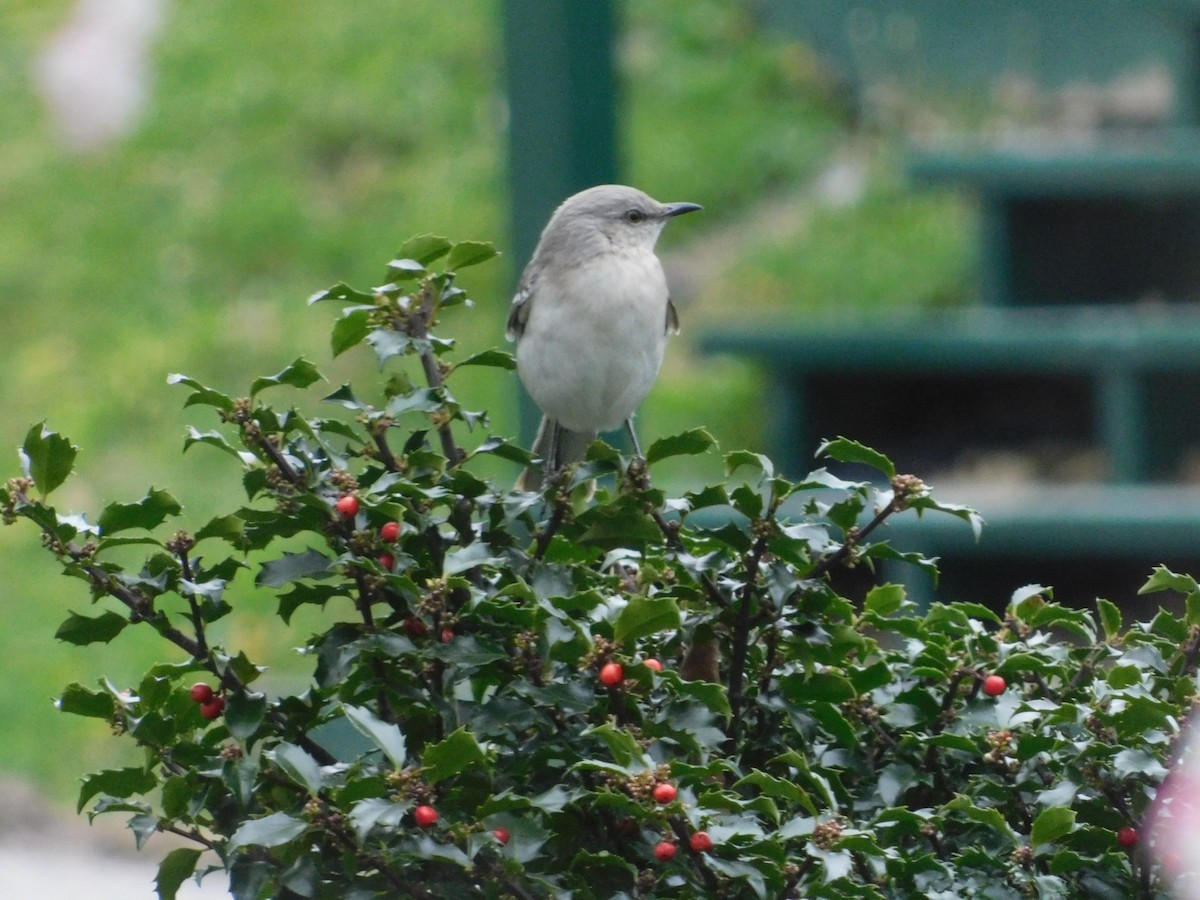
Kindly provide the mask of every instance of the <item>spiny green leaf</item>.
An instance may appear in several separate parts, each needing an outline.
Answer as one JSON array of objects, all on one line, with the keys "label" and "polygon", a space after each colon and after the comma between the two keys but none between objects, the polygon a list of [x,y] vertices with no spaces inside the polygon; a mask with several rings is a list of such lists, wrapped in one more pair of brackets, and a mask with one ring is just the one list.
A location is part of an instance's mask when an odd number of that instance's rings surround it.
[{"label": "spiny green leaf", "polygon": [[151,488],[144,498],[134,503],[111,503],[102,511],[98,524],[101,534],[108,536],[127,529],[134,528],[153,530],[169,517],[179,515],[182,510],[180,503],[168,492]]},{"label": "spiny green leaf", "polygon": [[318,302],[330,300],[353,302],[364,304],[373,304],[374,294],[358,290],[342,282],[340,282],[328,288],[312,295],[307,299],[310,305]]},{"label": "spiny green leaf", "polygon": [[828,456],[843,463],[856,463],[868,466],[882,473],[889,479],[894,478],[896,474],[895,466],[886,456],[858,442],[842,437],[824,442],[817,450],[817,456]]},{"label": "spiny green leaf", "polygon": [[55,637],[66,642],[81,646],[93,643],[108,643],[118,635],[129,623],[126,617],[118,613],[109,611],[95,617],[85,616],[72,612],[55,633]]},{"label": "spiny green leaf", "polygon": [[371,323],[370,318],[373,307],[357,307],[345,311],[342,316],[334,324],[331,331],[331,347],[332,355],[336,357],[361,343],[371,331]]},{"label": "spiny green leaf", "polygon": [[443,256],[450,251],[453,244],[448,238],[431,234],[425,234],[412,237],[405,241],[394,255],[398,258],[411,259],[425,266]]},{"label": "spiny green leaf", "polygon": [[203,444],[211,446],[239,459],[243,459],[242,454],[230,444],[223,434],[214,430],[202,432],[189,425],[188,435],[184,443],[184,452],[196,444]]},{"label": "spiny green leaf", "polygon": [[406,740],[400,728],[396,725],[385,722],[377,717],[369,709],[343,704],[342,708],[346,719],[364,736],[386,754],[396,768],[403,767],[407,757]]},{"label": "spiny green leaf", "polygon": [[725,472],[727,476],[733,475],[739,467],[746,466],[759,469],[767,478],[774,477],[774,466],[770,459],[764,455],[742,450],[731,452],[725,455]]},{"label": "spiny green leaf", "polygon": [[1164,590],[1172,590],[1185,594],[1200,592],[1200,587],[1195,578],[1189,575],[1176,574],[1166,567],[1159,565],[1153,569],[1151,576],[1139,590],[1138,594],[1146,594]]},{"label": "spiny green leaf", "polygon": [[231,735],[236,739],[243,742],[250,740],[258,731],[262,725],[266,712],[266,697],[261,693],[240,691],[229,696],[224,714],[224,722]]},{"label": "spiny green leaf", "polygon": [[1103,598],[1097,598],[1097,609],[1106,640],[1110,642],[1119,637],[1123,625],[1121,612],[1115,603]]},{"label": "spiny green leaf", "polygon": [[301,389],[305,388],[317,381],[324,379],[314,364],[301,356],[275,375],[258,378],[252,383],[250,393],[252,397],[267,388],[285,384]]},{"label": "spiny green leaf", "polygon": [[622,769],[628,769],[635,761],[644,759],[644,752],[637,740],[627,729],[621,728],[611,721],[586,729],[581,733],[581,737],[594,737],[599,739],[606,745],[616,765]]},{"label": "spiny green leaf", "polygon": [[646,454],[646,460],[648,464],[653,464],[664,459],[681,455],[696,455],[704,453],[716,445],[716,441],[710,433],[704,428],[695,428],[677,435],[661,438],[652,444]]},{"label": "spiny green leaf", "polygon": [[497,256],[498,252],[491,243],[474,241],[465,241],[454,244],[446,260],[445,265],[446,270],[453,271],[482,263]]},{"label": "spiny green leaf", "polygon": [[681,624],[681,616],[679,608],[673,599],[665,596],[653,597],[634,595],[618,616],[614,629],[614,639],[619,643],[630,647],[638,638],[669,630],[677,630]]},{"label": "spiny green leaf", "polygon": [[315,549],[310,548],[300,553],[284,553],[283,557],[263,563],[255,583],[271,587],[280,587],[293,581],[322,574],[329,571],[331,560]]},{"label": "spiny green leaf", "polygon": [[72,683],[66,687],[56,702],[56,706],[63,712],[107,720],[113,716],[115,709],[114,699],[110,693],[93,691],[77,683]]},{"label": "spiny green leaf", "polygon": [[206,386],[191,377],[181,374],[169,374],[167,380],[169,385],[180,384],[192,388],[193,392],[184,403],[185,407],[195,405],[207,405],[229,413],[233,412],[235,405],[233,399],[222,393]]},{"label": "spiny green leaf", "polygon": [[308,823],[283,812],[277,812],[261,818],[245,821],[229,839],[228,850],[233,851],[245,846],[252,846],[274,847],[289,843],[307,831]]},{"label": "spiny green leaf", "polygon": [[303,786],[314,796],[320,792],[324,784],[319,765],[309,753],[299,746],[282,741],[274,750],[275,762],[293,781]]},{"label": "spiny green leaf", "polygon": [[476,739],[464,726],[460,727],[442,741],[427,747],[422,755],[422,770],[427,781],[431,784],[435,784],[470,768],[483,765],[486,761],[486,755]]},{"label": "spiny green leaf", "polygon": [[1074,830],[1076,817],[1076,813],[1072,808],[1059,806],[1048,808],[1042,811],[1033,822],[1030,837],[1031,841],[1034,846],[1055,841]]},{"label": "spiny green leaf", "polygon": [[884,617],[889,616],[899,611],[905,602],[905,591],[903,586],[895,584],[876,586],[869,591],[864,601],[864,607],[865,611]]},{"label": "spiny green leaf", "polygon": [[33,426],[27,434],[21,449],[23,468],[27,477],[31,478],[41,495],[45,497],[64,482],[73,469],[78,448],[62,435],[49,431],[43,422]]},{"label": "spiny green leaf", "polygon": [[413,805],[411,801],[395,802],[382,798],[369,798],[357,802],[351,810],[348,817],[360,841],[364,841],[369,833],[377,826],[382,826],[395,828],[401,824],[405,815]]},{"label": "spiny green leaf", "polygon": [[118,798],[127,798],[136,794],[144,794],[154,789],[159,782],[153,773],[141,768],[131,767],[117,770],[107,770],[88,775],[84,778],[77,804],[77,812],[82,811],[90,799],[101,793]]},{"label": "spiny green leaf", "polygon": [[515,370],[516,366],[515,358],[509,352],[493,348],[470,356],[454,364],[454,369],[470,366],[493,367],[507,370]]},{"label": "spiny green leaf", "polygon": [[193,875],[202,850],[184,847],[170,851],[163,859],[158,868],[155,883],[159,900],[174,900],[179,889],[185,881]]},{"label": "spiny green leaf", "polygon": [[195,533],[194,537],[197,542],[210,538],[217,538],[225,540],[231,545],[239,549],[244,546],[245,538],[245,521],[236,515],[229,515],[213,518]]},{"label": "spiny green leaf", "polygon": [[482,541],[476,541],[464,547],[459,547],[447,553],[444,560],[443,573],[447,577],[465,572],[477,566],[491,564],[499,561],[497,557],[493,556],[490,548]]}]

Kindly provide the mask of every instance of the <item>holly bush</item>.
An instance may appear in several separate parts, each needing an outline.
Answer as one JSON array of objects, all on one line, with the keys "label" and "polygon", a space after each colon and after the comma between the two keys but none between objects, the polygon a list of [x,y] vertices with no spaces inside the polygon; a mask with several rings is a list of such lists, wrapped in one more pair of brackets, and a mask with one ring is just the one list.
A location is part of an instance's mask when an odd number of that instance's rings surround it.
[{"label": "holly bush", "polygon": [[[766,457],[740,450],[726,454],[723,482],[670,496],[651,477],[678,455],[714,452],[703,429],[657,440],[636,460],[601,442],[537,494],[505,488],[474,473],[486,456],[526,465],[531,457],[450,392],[460,369],[484,366],[507,378],[513,358],[497,349],[456,360],[454,342],[434,334],[441,317],[469,306],[455,273],[494,255],[491,245],[423,237],[408,242],[388,268],[386,285],[364,292],[340,283],[311,300],[344,304],[331,329],[334,356],[366,344],[384,372],[368,397],[345,385],[324,397],[326,418],[266,404],[282,387],[307,392],[323,379],[303,357],[236,397],[182,375],[171,376],[214,427],[190,430],[184,449],[227,454],[248,501],[190,531],[179,528],[180,504],[164,489],[105,507],[95,519],[58,512],[46,498],[71,472],[77,448],[39,423],[22,447],[24,474],[8,481],[1,498],[6,521],[30,520],[66,574],[84,581],[96,609],[68,617],[56,636],[78,645],[117,640],[129,628],[157,631],[167,655],[135,684],[69,684],[57,702],[63,712],[95,718],[138,749],[130,765],[85,776],[78,803],[90,815],[125,813],[139,847],[163,831],[183,839],[158,865],[158,896],[171,899],[186,879],[224,869],[236,898],[501,897],[1152,897],[1161,886],[1136,832],[1174,751],[1200,653],[1200,588],[1189,578],[1159,569],[1146,586],[1186,594],[1186,607],[1127,627],[1117,604],[1098,599],[1095,612],[1061,606],[1044,586],[1020,588],[1002,612],[968,602],[917,605],[900,586],[869,577],[877,560],[900,560],[934,573],[934,562],[878,540],[893,515],[947,513],[980,527],[974,512],[936,501],[926,487],[871,449],[841,437],[823,445],[823,456],[875,470],[876,478],[853,482],[822,467],[796,482],[780,476]],[[257,685],[262,669],[245,651],[213,642],[213,623],[238,613],[234,592],[275,598],[281,636],[303,606],[321,607],[324,631],[290,637],[312,665],[301,691],[268,693]],[[132,546],[146,549],[144,565],[122,565]]]}]

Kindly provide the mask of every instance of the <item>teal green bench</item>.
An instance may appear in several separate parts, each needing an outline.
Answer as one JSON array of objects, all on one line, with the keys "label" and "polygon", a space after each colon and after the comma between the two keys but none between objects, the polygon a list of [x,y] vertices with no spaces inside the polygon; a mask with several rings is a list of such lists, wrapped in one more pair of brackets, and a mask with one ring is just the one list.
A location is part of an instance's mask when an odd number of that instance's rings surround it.
[{"label": "teal green bench", "polygon": [[985,305],[1010,306],[1090,303],[1189,302],[1200,300],[1200,131],[1188,127],[1057,140],[1027,138],[1012,146],[998,148],[967,144],[913,153],[908,171],[916,183],[963,188],[980,200],[980,294]]},{"label": "teal green bench", "polygon": [[707,333],[699,339],[702,352],[731,354],[755,361],[765,377],[771,453],[794,475],[806,471],[819,440],[842,434],[873,444],[909,467],[954,465],[953,454],[970,450],[973,440],[1018,453],[1038,440],[1091,446],[1098,450],[1109,482],[1135,482],[1176,478],[1187,466],[1189,452],[1200,445],[1200,308],[1169,306],[1150,308],[1072,306],[1046,309],[974,308],[923,316],[823,325],[744,327]]}]

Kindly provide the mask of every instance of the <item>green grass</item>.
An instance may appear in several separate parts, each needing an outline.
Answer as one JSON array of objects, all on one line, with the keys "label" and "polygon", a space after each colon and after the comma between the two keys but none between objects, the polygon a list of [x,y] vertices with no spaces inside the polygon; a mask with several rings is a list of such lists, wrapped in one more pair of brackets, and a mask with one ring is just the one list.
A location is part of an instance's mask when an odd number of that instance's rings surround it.
[{"label": "green grass", "polygon": [[[227,0],[174,4],[156,49],[153,106],[135,136],[100,155],[80,158],[57,147],[27,77],[36,50],[69,10],[68,0],[12,0],[0,41],[0,298],[5,324],[0,383],[5,384],[0,446],[17,447],[30,424],[43,419],[82,446],[77,475],[55,499],[63,509],[97,511],[106,500],[137,498],[152,484],[173,490],[186,507],[185,528],[239,502],[237,465],[204,447],[180,455],[185,426],[214,427],[212,416],[180,408],[184,393],[166,386],[166,374],[180,370],[232,393],[304,354],[325,370],[332,384],[378,377],[364,356],[330,361],[326,338],[335,309],[303,303],[312,292],[339,280],[370,286],[403,238],[427,231],[507,245],[499,10],[496,0],[424,5],[392,2],[248,4]],[[628,0],[620,49],[627,179],[664,198],[700,201],[707,211],[673,228],[663,242],[668,253],[750,214],[762,198],[801,189],[848,133],[845,114],[827,95],[804,47],[759,34],[741,5],[708,0]],[[700,285],[644,418],[645,437],[709,425],[726,448],[761,440],[764,425],[753,371],[737,361],[695,358],[686,340],[723,319],[758,308],[779,313],[852,302],[933,303],[957,292],[963,273],[962,208],[945,199],[914,199],[881,162],[876,187],[858,208],[818,213],[804,231],[739,249],[714,282]],[[83,583],[59,577],[28,527],[0,530],[0,592],[9,625],[0,631],[0,664],[9,688],[0,694],[0,754],[6,768],[66,800],[80,772],[134,757],[98,723],[56,715],[50,700],[69,681],[127,683],[165,650],[131,631],[107,647],[73,648],[50,637],[67,611],[89,607]],[[506,257],[463,276],[479,307],[447,324],[468,350],[498,345],[518,260]],[[239,586],[231,642],[267,659],[285,678],[302,676],[306,664],[289,649],[306,635],[303,621],[283,644],[272,631],[273,600]],[[453,386],[465,406],[489,409],[498,433],[515,431],[515,380],[487,373]],[[667,475],[676,482],[720,473],[717,459],[675,463]],[[12,455],[0,472],[17,473]]]}]

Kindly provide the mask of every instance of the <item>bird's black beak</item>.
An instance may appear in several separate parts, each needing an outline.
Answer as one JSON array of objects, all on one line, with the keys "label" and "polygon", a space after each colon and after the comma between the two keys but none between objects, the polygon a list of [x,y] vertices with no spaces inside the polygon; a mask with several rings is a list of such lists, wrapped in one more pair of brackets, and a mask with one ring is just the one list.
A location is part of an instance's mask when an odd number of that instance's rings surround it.
[{"label": "bird's black beak", "polygon": [[670,218],[690,212],[702,210],[702,206],[698,204],[687,202],[677,202],[673,203],[665,204],[664,218]]}]

